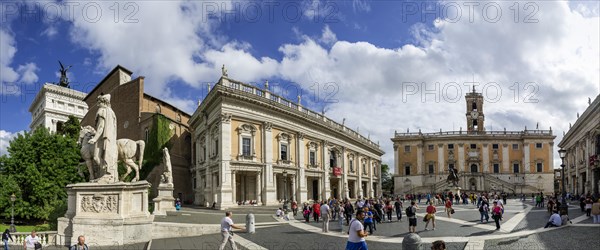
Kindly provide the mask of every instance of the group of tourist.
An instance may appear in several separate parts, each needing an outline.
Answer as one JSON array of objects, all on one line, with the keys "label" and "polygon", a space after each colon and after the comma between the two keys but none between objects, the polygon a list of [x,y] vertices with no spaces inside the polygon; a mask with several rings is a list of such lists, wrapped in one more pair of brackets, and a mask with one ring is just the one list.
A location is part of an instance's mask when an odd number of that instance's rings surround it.
[{"label": "group of tourist", "polygon": [[[23,242],[23,248],[26,250],[33,250],[42,249],[42,240],[37,234],[35,230],[33,230],[30,235],[25,238]],[[79,235],[77,240],[78,242],[70,247],[69,250],[88,250],[88,246],[85,242],[85,238],[83,235]],[[6,229],[2,234],[2,239],[4,247],[4,250],[8,250],[10,249],[8,241],[14,242],[12,235],[10,233],[9,229]]]}]

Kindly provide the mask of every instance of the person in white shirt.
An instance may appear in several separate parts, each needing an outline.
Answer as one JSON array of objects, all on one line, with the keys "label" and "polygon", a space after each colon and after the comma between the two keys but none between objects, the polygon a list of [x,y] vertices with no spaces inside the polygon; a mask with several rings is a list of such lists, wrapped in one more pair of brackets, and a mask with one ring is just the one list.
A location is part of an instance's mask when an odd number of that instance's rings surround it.
[{"label": "person in white shirt", "polygon": [[231,219],[232,213],[231,211],[227,211],[226,216],[222,219],[221,224],[222,243],[221,244],[219,250],[223,250],[228,242],[228,240],[233,250],[237,250],[237,247],[235,242],[233,238],[234,235],[232,231],[232,227],[234,229],[246,230],[242,227],[236,226]]},{"label": "person in white shirt", "polygon": [[38,243],[42,241],[40,239],[37,235],[36,237],[36,232],[35,230],[31,232],[31,235],[30,235],[25,238],[24,245],[24,249],[29,250],[34,250],[35,248],[35,243]]},{"label": "person in white shirt", "polygon": [[329,228],[329,222],[330,218],[329,214],[331,209],[330,209],[329,205],[326,204],[328,203],[322,203],[324,204],[320,206],[321,217],[323,222],[323,232],[328,232]]},{"label": "person in white shirt", "polygon": [[276,215],[277,217],[281,217],[283,214],[283,212],[281,208],[278,208],[277,212],[276,210]]},{"label": "person in white shirt", "polygon": [[544,228],[553,227],[558,227],[562,225],[562,221],[560,216],[557,211],[554,211],[554,212],[550,218],[548,222]]},{"label": "person in white shirt", "polygon": [[348,233],[349,234],[347,244],[345,250],[367,250],[368,248],[365,239],[368,235],[360,221],[364,219],[364,213],[361,209],[356,212],[356,217],[351,220]]}]

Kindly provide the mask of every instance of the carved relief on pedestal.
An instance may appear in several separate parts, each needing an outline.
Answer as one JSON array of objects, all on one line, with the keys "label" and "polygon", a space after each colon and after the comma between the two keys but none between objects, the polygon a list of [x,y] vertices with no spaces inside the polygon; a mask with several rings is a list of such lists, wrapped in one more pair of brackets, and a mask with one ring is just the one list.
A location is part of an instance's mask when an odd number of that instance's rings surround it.
[{"label": "carved relief on pedestal", "polygon": [[118,213],[118,195],[87,195],[81,197],[81,212],[100,213]]}]

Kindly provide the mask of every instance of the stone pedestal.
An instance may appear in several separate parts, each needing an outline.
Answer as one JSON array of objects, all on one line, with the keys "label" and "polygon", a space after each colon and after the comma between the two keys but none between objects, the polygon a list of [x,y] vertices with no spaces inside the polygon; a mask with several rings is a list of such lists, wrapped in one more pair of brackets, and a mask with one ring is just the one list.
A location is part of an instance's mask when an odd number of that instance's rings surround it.
[{"label": "stone pedestal", "polygon": [[86,239],[86,244],[97,246],[119,246],[136,243],[147,242],[152,239],[152,224],[154,217],[148,210],[148,189],[150,185],[146,180],[132,183],[121,182],[108,184],[90,183],[67,184],[68,200],[68,210],[64,217],[58,218],[58,244],[69,246],[75,244],[79,235],[84,235]]},{"label": "stone pedestal", "polygon": [[176,211],[174,204],[175,200],[173,196],[173,191],[174,189],[173,184],[160,184],[158,187],[158,196],[153,199],[154,203],[154,208],[153,215],[166,215],[166,211]]}]

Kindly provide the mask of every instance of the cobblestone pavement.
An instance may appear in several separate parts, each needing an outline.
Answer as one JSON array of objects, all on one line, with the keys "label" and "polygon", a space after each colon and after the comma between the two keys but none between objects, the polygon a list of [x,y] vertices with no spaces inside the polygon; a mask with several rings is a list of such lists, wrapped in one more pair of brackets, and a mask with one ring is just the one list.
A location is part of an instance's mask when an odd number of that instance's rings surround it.
[{"label": "cobblestone pavement", "polygon": [[[510,199],[502,223],[502,230],[496,231],[493,223],[479,223],[479,213],[474,205],[455,205],[456,212],[451,219],[447,218],[442,206],[438,206],[436,230],[425,231],[422,220],[424,204],[418,212],[419,218],[417,232],[423,241],[423,249],[429,249],[433,241],[442,239],[447,242],[447,249],[590,249],[600,246],[600,224],[592,225],[592,220],[579,210],[578,206],[570,206],[569,213],[574,223],[565,227],[542,229],[549,217],[546,208],[535,208],[529,203],[523,203]],[[344,249],[347,239],[347,232],[341,232],[338,221],[330,221],[330,233],[321,233],[322,224],[313,222],[304,223],[300,214],[290,221],[275,219],[273,215],[276,208],[254,207],[234,208],[234,222],[239,225],[244,225],[246,213],[250,211],[256,215],[256,234],[249,234],[244,232],[236,233],[236,241],[241,249],[329,249]],[[379,223],[374,234],[367,237],[368,249],[402,249],[402,240],[408,233],[408,223],[405,216],[403,222]],[[204,236],[160,239],[152,240],[150,249],[218,249],[221,239],[221,234],[209,234]],[[186,207],[181,211],[171,213],[167,216],[156,217],[156,221],[179,223],[210,224],[218,224],[224,215],[224,211]],[[145,249],[145,244],[115,247],[93,247],[93,249]],[[47,249],[66,249],[59,247],[48,247]],[[349,228],[344,224],[344,231]]]}]

